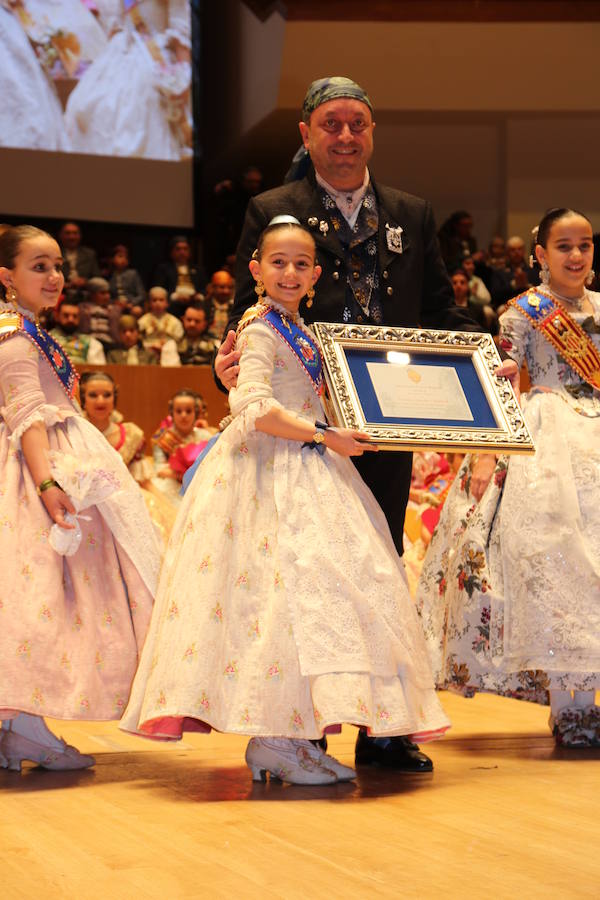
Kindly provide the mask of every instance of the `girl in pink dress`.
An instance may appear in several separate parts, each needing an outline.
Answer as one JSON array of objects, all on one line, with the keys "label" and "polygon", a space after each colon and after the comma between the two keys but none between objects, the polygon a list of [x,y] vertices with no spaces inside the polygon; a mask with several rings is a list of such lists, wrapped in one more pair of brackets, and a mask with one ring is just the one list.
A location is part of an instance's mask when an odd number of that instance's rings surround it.
[{"label": "girl in pink dress", "polygon": [[[71,769],[89,767],[94,761],[52,734],[42,718],[117,720],[125,707],[149,619],[159,564],[158,546],[141,496],[122,461],[94,426],[82,417],[74,395],[78,378],[62,349],[36,322],[41,309],[55,305],[64,284],[59,246],[49,235],[29,225],[9,229],[0,236],[0,548],[4,563],[0,607],[0,765],[19,771],[24,758],[50,769]],[[102,484],[103,498],[94,505],[84,501],[83,485]]]}]

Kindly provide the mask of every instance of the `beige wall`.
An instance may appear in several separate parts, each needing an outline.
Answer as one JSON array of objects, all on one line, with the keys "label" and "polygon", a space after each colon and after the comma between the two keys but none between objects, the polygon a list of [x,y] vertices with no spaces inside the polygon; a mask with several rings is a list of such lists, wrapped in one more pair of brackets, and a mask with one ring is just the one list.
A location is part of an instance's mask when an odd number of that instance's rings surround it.
[{"label": "beige wall", "polygon": [[600,136],[600,23],[538,23],[286,22],[275,12],[263,25],[237,0],[230,0],[231,10],[238,9],[241,65],[232,73],[242,115],[238,117],[231,142],[223,150],[221,165],[253,161],[264,166],[274,184],[282,178],[297,143],[298,110],[309,81],[327,74],[348,74],[367,87],[376,109],[377,131],[373,171],[379,180],[431,199],[439,222],[458,207],[472,211],[480,245],[486,244],[496,231],[527,235],[547,206],[574,204],[590,214],[596,229],[600,231],[600,189],[597,160]]}]

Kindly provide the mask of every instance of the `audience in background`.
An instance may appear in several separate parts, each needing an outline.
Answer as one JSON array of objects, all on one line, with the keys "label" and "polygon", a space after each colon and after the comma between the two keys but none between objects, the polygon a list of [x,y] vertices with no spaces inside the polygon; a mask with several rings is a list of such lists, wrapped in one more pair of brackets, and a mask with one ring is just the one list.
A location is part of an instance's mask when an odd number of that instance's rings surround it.
[{"label": "audience in background", "polygon": [[525,262],[525,244],[522,238],[518,236],[512,236],[506,243],[506,262],[504,268],[496,268],[492,273],[489,286],[493,307],[501,312],[505,304],[513,297],[525,291],[531,286],[538,283],[537,273]]},{"label": "audience in background", "polygon": [[[141,341],[138,322],[134,316],[127,314],[121,316],[119,320],[119,345],[108,352],[107,359],[109,364],[132,365],[153,365],[158,364],[159,358],[155,352],[144,347]],[[160,360],[162,365],[162,350]]]},{"label": "audience in background", "polygon": [[175,510],[172,504],[166,503],[162,494],[153,490],[152,480],[154,472],[153,460],[145,454],[145,437],[141,428],[133,422],[124,421],[124,417],[117,409],[118,389],[112,376],[106,372],[85,372],[81,377],[80,386],[81,404],[85,415],[119,454],[133,477],[141,488],[145,504],[155,527],[165,546],[175,518]]},{"label": "audience in background", "polygon": [[230,312],[233,305],[235,285],[234,280],[229,272],[223,269],[213,273],[211,280],[207,286],[207,298],[210,303],[210,333],[220,342],[230,317]]},{"label": "audience in background", "polygon": [[93,277],[87,283],[87,299],[80,303],[80,330],[84,333],[92,336],[98,340],[103,346],[105,353],[118,344],[119,338],[118,324],[122,309],[117,303],[112,303],[108,282],[102,277]]},{"label": "audience in background", "polygon": [[263,191],[263,174],[256,166],[252,165],[246,168],[239,179],[227,179],[216,184],[213,190],[213,203],[212,224],[208,248],[208,259],[212,266],[222,266],[227,257],[235,253],[241,233],[247,207],[249,200]]},{"label": "audience in background", "polygon": [[442,257],[449,272],[453,271],[456,267],[461,266],[465,256],[473,256],[477,250],[477,242],[472,234],[473,219],[467,211],[461,210],[453,213],[443,224],[438,233]]},{"label": "audience in background", "polygon": [[205,308],[197,305],[191,305],[186,308],[182,320],[185,335],[178,343],[177,348],[181,365],[211,365],[215,353],[219,345],[219,341],[209,333],[208,328],[209,324]]},{"label": "audience in background", "polygon": [[64,290],[67,296],[72,299],[82,299],[89,279],[100,276],[100,270],[95,249],[81,245],[81,231],[79,225],[74,222],[65,222],[59,231],[59,242],[63,258],[63,271],[65,278]]},{"label": "audience in background", "polygon": [[506,244],[504,238],[500,236],[494,236],[490,242],[487,253],[485,257],[485,263],[488,268],[493,269],[503,269],[506,265]]},{"label": "audience in background", "polygon": [[451,276],[451,280],[455,298],[456,305],[460,307],[468,307],[470,313],[481,325],[483,330],[487,331],[494,336],[498,333],[498,317],[490,305],[486,304],[475,298],[470,293],[468,276],[465,270],[459,268],[454,271]]},{"label": "audience in background", "polygon": [[138,326],[144,347],[155,354],[157,360],[162,362],[164,349],[173,361],[164,363],[168,365],[179,365],[176,343],[184,337],[184,330],[180,319],[167,311],[168,303],[167,291],[164,287],[155,286],[150,289],[148,297],[149,312],[145,313],[138,321]]},{"label": "audience in background", "polygon": [[203,279],[200,269],[191,262],[191,246],[186,236],[176,236],[169,242],[170,260],[159,264],[155,271],[154,284],[162,287],[166,290],[169,303],[169,311],[176,316],[181,316],[186,306],[193,301],[201,301],[205,298],[202,293]]},{"label": "audience in background", "polygon": [[123,310],[130,311],[133,306],[143,308],[145,300],[145,289],[139,273],[129,265],[129,252],[126,246],[119,244],[113,248],[110,261],[111,271],[109,283],[112,298],[122,306]]},{"label": "audience in background", "polygon": [[463,261],[462,267],[468,276],[470,293],[471,297],[484,304],[490,304],[491,300],[491,296],[482,278],[475,274],[475,270],[476,266],[475,261],[472,256],[466,256]]},{"label": "audience in background", "polygon": [[175,394],[169,402],[169,415],[161,424],[152,438],[153,454],[156,476],[153,483],[174,502],[180,502],[180,488],[183,475],[194,462],[216,430],[209,427],[205,419],[206,406],[202,397],[194,391],[183,389]]},{"label": "audience in background", "polygon": [[106,363],[105,353],[102,344],[93,336],[82,332],[80,326],[80,310],[78,304],[68,299],[63,299],[54,311],[53,318],[55,325],[50,329],[50,333],[61,346],[74,365],[83,364],[102,365]]}]

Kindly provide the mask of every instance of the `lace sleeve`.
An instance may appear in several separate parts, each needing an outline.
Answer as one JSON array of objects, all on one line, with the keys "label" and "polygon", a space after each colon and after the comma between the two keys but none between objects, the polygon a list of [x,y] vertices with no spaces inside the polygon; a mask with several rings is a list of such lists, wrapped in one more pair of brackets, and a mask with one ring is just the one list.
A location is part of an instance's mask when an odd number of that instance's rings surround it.
[{"label": "lace sleeve", "polygon": [[531,328],[525,317],[510,306],[500,317],[500,332],[499,343],[503,350],[516,362],[519,367],[523,364],[525,358],[529,336],[531,332]]},{"label": "lace sleeve", "polygon": [[41,421],[48,427],[62,421],[71,414],[76,415],[75,409],[70,413],[48,402],[40,384],[38,366],[39,354],[33,345],[23,336],[17,334],[0,344],[0,387],[1,399],[0,413],[11,434],[10,440],[12,449],[19,449],[22,435],[36,422]]},{"label": "lace sleeve", "polygon": [[272,408],[281,408],[281,404],[273,397],[271,379],[274,369],[274,361],[278,344],[278,340],[266,324],[256,320],[244,330],[238,341],[237,346],[241,353],[237,387],[230,390],[229,403],[234,420],[241,416],[243,426],[248,430],[253,430],[256,419],[264,415]]}]

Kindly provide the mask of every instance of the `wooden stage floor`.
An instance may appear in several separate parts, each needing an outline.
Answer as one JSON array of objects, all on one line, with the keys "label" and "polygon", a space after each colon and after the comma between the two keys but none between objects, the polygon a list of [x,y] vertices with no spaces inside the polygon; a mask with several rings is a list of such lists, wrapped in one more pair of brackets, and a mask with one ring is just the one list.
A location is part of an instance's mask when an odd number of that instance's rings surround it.
[{"label": "wooden stage floor", "polygon": [[[70,742],[98,757],[95,769],[79,773],[54,773],[31,768],[21,775],[0,770],[0,898],[42,900],[180,898],[373,898],[600,898],[600,751],[557,751],[546,727],[548,709],[482,694],[470,701],[444,693],[441,698],[455,725],[444,740],[428,746],[436,768],[433,776],[407,776],[375,769],[361,769],[357,783],[323,788],[253,784],[243,761],[244,737],[189,735],[181,745],[161,745],[122,734],[114,723],[59,723],[57,729]],[[331,750],[345,762],[352,762],[355,729],[349,728],[330,739]]]}]

